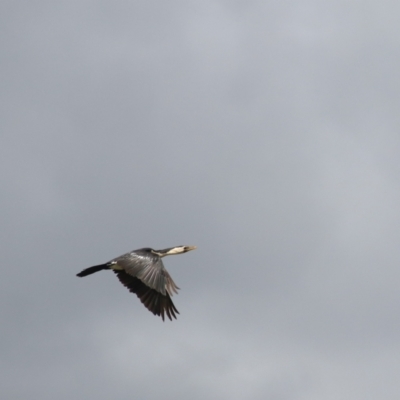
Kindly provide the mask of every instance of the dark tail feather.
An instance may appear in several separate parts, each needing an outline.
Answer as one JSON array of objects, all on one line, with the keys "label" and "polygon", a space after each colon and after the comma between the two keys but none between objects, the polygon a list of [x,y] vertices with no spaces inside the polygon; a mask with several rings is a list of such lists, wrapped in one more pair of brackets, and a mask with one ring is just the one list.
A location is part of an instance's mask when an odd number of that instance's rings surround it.
[{"label": "dark tail feather", "polygon": [[87,268],[76,275],[79,277],[83,277],[97,272],[102,270],[106,270],[110,268],[109,267],[108,264],[100,264],[102,265],[98,265]]}]

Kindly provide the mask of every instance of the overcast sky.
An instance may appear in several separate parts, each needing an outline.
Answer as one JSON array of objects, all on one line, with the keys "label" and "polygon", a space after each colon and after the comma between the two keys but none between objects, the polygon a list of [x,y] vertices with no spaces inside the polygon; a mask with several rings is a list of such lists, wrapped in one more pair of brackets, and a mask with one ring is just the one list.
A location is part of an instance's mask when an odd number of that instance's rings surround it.
[{"label": "overcast sky", "polygon": [[[400,388],[400,207],[400,28],[399,21],[400,5],[394,1],[148,1],[5,1],[0,4],[0,102],[1,234],[2,273],[0,281],[0,390],[5,400],[129,400],[133,399],[216,400],[355,400],[398,399]],[[164,322],[147,311],[136,297],[125,289],[111,272],[104,271],[81,280],[74,275],[85,267],[102,263],[128,251],[142,247],[165,248],[177,245],[198,245],[197,251],[163,260],[181,291],[173,299],[180,313],[177,320]]]}]

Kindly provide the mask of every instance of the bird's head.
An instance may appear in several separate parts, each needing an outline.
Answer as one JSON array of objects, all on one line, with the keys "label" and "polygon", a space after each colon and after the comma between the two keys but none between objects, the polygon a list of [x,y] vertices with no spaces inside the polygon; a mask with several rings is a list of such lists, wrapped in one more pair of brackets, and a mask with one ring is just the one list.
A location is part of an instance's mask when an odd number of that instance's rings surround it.
[{"label": "bird's head", "polygon": [[198,248],[195,246],[178,246],[174,247],[160,250],[152,250],[153,253],[156,254],[161,257],[172,255],[182,254],[195,249]]}]

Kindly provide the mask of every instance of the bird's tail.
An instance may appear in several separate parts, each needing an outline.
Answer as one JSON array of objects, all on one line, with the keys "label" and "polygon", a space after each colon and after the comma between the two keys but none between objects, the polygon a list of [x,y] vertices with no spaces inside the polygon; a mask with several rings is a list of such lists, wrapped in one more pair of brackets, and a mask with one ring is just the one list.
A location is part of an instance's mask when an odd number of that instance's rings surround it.
[{"label": "bird's tail", "polygon": [[100,264],[102,265],[98,265],[87,268],[83,270],[79,273],[77,275],[78,277],[82,277],[98,272],[98,271],[110,269],[109,265],[107,264]]}]

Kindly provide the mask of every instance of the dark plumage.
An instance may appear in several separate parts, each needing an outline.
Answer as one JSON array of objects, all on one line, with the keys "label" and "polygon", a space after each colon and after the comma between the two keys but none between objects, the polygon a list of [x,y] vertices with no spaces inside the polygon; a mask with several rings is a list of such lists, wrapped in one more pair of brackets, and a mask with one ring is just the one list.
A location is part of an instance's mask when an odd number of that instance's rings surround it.
[{"label": "dark plumage", "polygon": [[171,299],[174,292],[177,293],[178,288],[165,268],[161,258],[168,255],[172,255],[181,254],[195,249],[195,246],[179,246],[162,250],[154,250],[150,248],[139,249],[115,258],[107,263],[90,267],[77,274],[78,277],[83,277],[102,270],[113,270],[122,284],[129,289],[130,292],[135,293],[148,310],[164,319],[166,314],[169,319],[176,318],[176,314],[179,314]]}]

